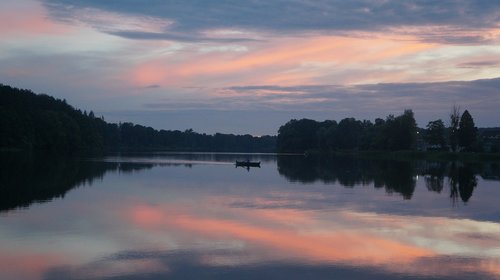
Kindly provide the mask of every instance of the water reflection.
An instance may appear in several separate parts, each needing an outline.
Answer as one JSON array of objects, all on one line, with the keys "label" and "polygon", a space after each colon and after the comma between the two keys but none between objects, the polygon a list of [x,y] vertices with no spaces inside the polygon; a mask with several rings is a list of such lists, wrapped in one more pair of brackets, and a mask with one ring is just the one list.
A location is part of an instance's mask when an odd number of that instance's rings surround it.
[{"label": "water reflection", "polygon": [[[266,278],[297,279],[404,279],[411,278],[438,279],[498,279],[500,275],[500,213],[497,206],[498,182],[483,179],[494,177],[499,168],[491,164],[371,161],[348,158],[316,158],[288,157],[252,156],[251,160],[263,161],[262,167],[250,172],[234,168],[234,160],[245,158],[240,155],[155,155],[124,156],[89,160],[42,158],[23,161],[18,157],[2,161],[2,186],[6,185],[16,200],[5,200],[4,210],[22,206],[27,208],[7,211],[0,215],[0,279],[246,279]],[[455,199],[469,202],[466,207],[448,207],[449,193]],[[16,193],[15,188],[25,186],[33,188],[34,196],[29,191]],[[46,203],[33,203],[53,197],[65,197]],[[399,194],[387,197],[386,192]],[[36,188],[45,190],[41,196]]]},{"label": "water reflection", "polygon": [[246,159],[270,162],[275,160],[275,156],[270,154],[204,153],[178,153],[128,154],[116,156],[110,156],[103,158],[79,158],[50,154],[37,154],[13,152],[0,154],[0,212],[29,206],[34,203],[49,202],[56,198],[63,198],[69,190],[82,186],[91,186],[95,179],[101,180],[106,172],[133,173],[159,166],[181,166],[190,168],[195,164],[224,164],[233,165],[236,159]]},{"label": "water reflection", "polygon": [[304,183],[311,183],[318,180],[327,183],[335,183],[337,182],[346,187],[353,187],[357,185],[366,185],[373,184],[375,188],[385,188],[388,194],[394,192],[402,194],[404,198],[409,199],[411,198],[415,188],[415,168],[414,163],[410,162],[380,161],[366,160],[362,160],[350,157],[292,157],[280,156],[278,159],[278,169],[279,173],[287,178],[291,181],[298,181]]},{"label": "water reflection", "polygon": [[280,156],[277,161],[279,173],[292,182],[311,183],[319,181],[329,184],[338,183],[346,187],[350,187],[362,185],[372,185],[376,188],[384,188],[387,193],[400,193],[404,199],[411,199],[415,189],[417,176],[424,176],[427,189],[434,192],[441,193],[445,185],[445,178],[448,178],[447,182],[451,200],[455,202],[460,198],[463,202],[467,202],[471,197],[474,189],[477,185],[477,174],[489,179],[496,179],[500,173],[497,163],[489,163],[439,162],[417,161],[404,161],[384,160],[362,159],[350,157],[317,157],[313,156],[301,157]]},{"label": "water reflection", "polygon": [[450,197],[453,201],[457,201],[459,196],[463,202],[467,202],[471,197],[474,189],[477,185],[477,179],[474,172],[473,168],[469,165],[465,165],[453,163],[449,175]]},{"label": "water reflection", "polygon": [[64,198],[67,192],[75,187],[84,186],[89,186],[97,179],[102,179],[105,173],[109,171],[116,171],[128,173],[148,168],[152,168],[154,164],[139,164],[127,162],[113,162],[82,160],[78,158],[43,154],[36,155],[25,153],[7,153],[1,155],[0,166],[0,211],[6,211],[22,207],[28,207],[33,203],[49,202],[55,198]]},{"label": "water reflection", "polygon": [[[157,234],[161,236],[155,242],[155,249],[135,250],[123,250],[83,265],[61,267],[49,270],[46,274],[46,279],[104,279],[111,276],[120,279],[190,279],[196,277],[205,279],[218,279],[231,276],[235,279],[248,279],[252,277],[298,279],[298,272],[300,276],[313,275],[319,279],[328,279],[333,275],[343,275],[352,279],[402,279],[411,276],[439,279],[490,279],[500,275],[498,253],[495,248],[500,236],[500,228],[498,224],[444,218],[418,217],[411,218],[391,215],[380,215],[339,210],[324,213],[282,210],[231,209],[221,205],[210,209],[213,213],[198,213],[181,205],[169,203],[158,205],[137,205],[123,208],[124,218],[131,222],[130,227],[140,231],[143,239],[153,240]],[[229,217],[222,213],[232,211]]]}]

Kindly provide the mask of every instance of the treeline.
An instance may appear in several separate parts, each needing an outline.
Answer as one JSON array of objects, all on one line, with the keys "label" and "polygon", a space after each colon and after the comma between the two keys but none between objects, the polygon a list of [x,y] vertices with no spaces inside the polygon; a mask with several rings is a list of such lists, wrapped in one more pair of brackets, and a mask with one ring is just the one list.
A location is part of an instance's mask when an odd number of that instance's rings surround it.
[{"label": "treeline", "polygon": [[378,118],[373,122],[366,120],[361,121],[353,118],[346,118],[338,122],[334,120],[328,120],[321,122],[308,119],[292,120],[279,128],[277,143],[277,150],[280,152],[303,152],[311,150],[329,151],[346,150],[407,150],[415,148],[417,137],[417,127],[412,110],[405,110],[403,114],[399,116],[390,115],[385,120]]},{"label": "treeline", "polygon": [[23,90],[0,84],[0,149],[27,149],[64,152],[87,151],[100,152],[111,149],[158,149],[176,151],[206,151],[229,152],[274,152],[276,145],[276,137],[272,136],[255,137],[250,135],[217,134],[211,135],[197,133],[192,130],[180,131],[159,130],[131,123],[107,123],[103,117],[96,117],[92,111],[88,113],[74,108],[63,100],[56,99],[45,94],[36,94],[28,90]]},{"label": "treeline", "polygon": [[[353,118],[346,118],[338,122],[334,120],[328,120],[321,122],[308,119],[292,120],[279,128],[277,143],[277,151],[282,152],[295,152],[302,153],[308,151],[320,151],[325,152],[347,150],[359,150],[368,151],[373,150],[386,151],[409,150],[425,150],[479,152],[487,151],[498,152],[500,145],[500,129],[485,129],[479,130],[475,126],[473,118],[466,109],[461,115],[459,109],[455,106],[450,114],[449,126],[445,126],[444,122],[440,119],[434,121],[430,121],[425,129],[418,128],[412,110],[405,110],[403,114],[396,116],[390,115],[384,119],[378,118],[373,122],[366,120],[357,120]],[[483,135],[478,133],[483,131]]]}]

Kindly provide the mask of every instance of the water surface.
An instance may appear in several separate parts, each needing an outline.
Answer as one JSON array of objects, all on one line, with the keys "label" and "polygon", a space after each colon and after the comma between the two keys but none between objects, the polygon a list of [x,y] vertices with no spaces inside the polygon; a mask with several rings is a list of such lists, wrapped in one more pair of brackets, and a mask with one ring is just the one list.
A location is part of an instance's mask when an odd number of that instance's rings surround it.
[{"label": "water surface", "polygon": [[[500,164],[489,163],[385,161],[347,158],[230,154],[185,154],[157,153],[80,159],[55,157],[5,156],[1,160],[0,179],[0,279],[298,279],[403,279],[412,278],[435,279],[500,279]],[[234,161],[247,159],[261,161],[261,168],[235,168]]]}]

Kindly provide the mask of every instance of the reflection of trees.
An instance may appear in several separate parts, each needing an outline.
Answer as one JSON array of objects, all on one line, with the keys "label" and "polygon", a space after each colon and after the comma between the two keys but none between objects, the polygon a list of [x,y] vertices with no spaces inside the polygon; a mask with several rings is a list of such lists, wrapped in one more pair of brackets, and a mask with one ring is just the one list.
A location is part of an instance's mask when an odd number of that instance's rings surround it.
[{"label": "reflection of trees", "polygon": [[0,211],[5,211],[21,207],[27,207],[33,203],[49,201],[55,198],[64,197],[67,192],[73,188],[84,185],[92,185],[93,181],[98,178],[102,178],[105,173],[109,171],[115,171],[128,172],[146,168],[150,168],[154,165],[126,163],[126,165],[117,163],[97,161],[84,161],[74,158],[38,155],[38,156],[15,153],[11,154],[2,154],[0,159]]},{"label": "reflection of trees", "polygon": [[450,191],[450,198],[452,201],[454,206],[458,201],[458,196],[459,198],[458,189],[458,171],[457,164],[456,162],[452,162],[451,167],[448,174]]},{"label": "reflection of trees", "polygon": [[433,162],[434,163],[428,163],[424,172],[425,172],[424,181],[425,179],[426,186],[429,191],[432,191],[440,193],[443,189],[444,185],[444,179],[445,175],[446,167],[445,165],[441,163],[437,163]]},{"label": "reflection of trees", "polygon": [[474,189],[477,185],[477,180],[474,169],[474,166],[470,164],[465,165],[461,163],[452,162],[448,175],[449,177],[450,193],[450,197],[455,204],[458,200],[459,196],[465,204],[471,197]]},{"label": "reflection of trees", "polygon": [[467,163],[452,161],[454,162],[438,162],[426,163],[426,168],[423,169],[422,174],[425,175],[426,183],[427,188],[431,191],[441,192],[443,188],[445,175],[447,177],[450,191],[450,198],[455,205],[458,202],[459,198],[464,202],[468,201],[472,195],[474,189],[477,185],[477,179],[475,174],[481,173],[491,163]]},{"label": "reflection of trees", "polygon": [[450,197],[454,203],[460,199],[465,203],[471,198],[473,191],[477,184],[476,174],[482,174],[483,178],[494,179],[500,177],[496,175],[500,171],[497,163],[430,162],[426,161],[413,162],[407,161],[373,160],[362,159],[351,157],[301,157],[279,156],[278,161],[278,172],[291,181],[296,181],[304,183],[312,183],[316,181],[327,183],[338,183],[346,187],[353,187],[357,185],[365,185],[373,183],[375,188],[385,188],[387,193],[399,193],[406,199],[411,199],[416,185],[415,175],[423,175],[427,189],[434,192],[441,193],[444,188],[446,176],[450,191]]},{"label": "reflection of trees", "polygon": [[459,188],[460,196],[463,202],[467,202],[470,198],[472,196],[473,190],[477,185],[477,180],[472,169],[466,166],[467,167],[462,167],[460,171],[459,172]]},{"label": "reflection of trees", "polygon": [[[52,155],[38,155],[19,153],[0,153],[0,211],[5,211],[21,207],[27,207],[33,203],[48,201],[60,197],[64,197],[67,192],[73,188],[84,185],[91,185],[95,179],[103,177],[106,172],[115,171],[122,173],[133,173],[159,165],[166,166],[180,166],[191,168],[192,163],[173,163],[163,162],[164,157],[160,154],[148,155],[145,161],[134,161],[135,156],[126,156],[124,160],[111,157],[103,161],[88,161],[70,157]],[[167,159],[174,159],[192,161],[222,161],[233,162],[237,159],[247,159],[267,162],[276,158],[272,155],[260,154],[249,155],[219,154],[210,153],[204,154],[169,154]],[[155,156],[160,160],[154,163]],[[153,158],[153,162],[146,161]],[[130,161],[125,160],[130,157]]]},{"label": "reflection of trees", "polygon": [[377,181],[380,185],[385,187],[387,193],[392,193],[394,192],[402,194],[405,199],[411,199],[415,188],[416,184],[415,178],[416,174],[415,168],[411,162],[383,161],[377,163],[373,163],[375,168],[374,173],[380,176]]},{"label": "reflection of trees", "polygon": [[410,199],[414,191],[415,185],[415,170],[411,162],[403,162],[376,160],[362,160],[352,157],[294,157],[282,156],[278,158],[278,169],[279,173],[291,181],[296,181],[304,183],[311,183],[319,180],[325,183],[333,183],[337,182],[342,185],[348,187],[353,187],[356,185],[367,185],[373,183],[376,188],[385,188],[388,193],[401,193],[405,199]]}]

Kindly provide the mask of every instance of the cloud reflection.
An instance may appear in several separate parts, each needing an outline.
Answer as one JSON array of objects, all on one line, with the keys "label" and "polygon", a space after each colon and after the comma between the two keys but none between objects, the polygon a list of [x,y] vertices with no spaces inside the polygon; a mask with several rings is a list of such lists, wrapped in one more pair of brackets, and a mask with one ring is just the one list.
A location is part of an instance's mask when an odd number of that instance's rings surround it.
[{"label": "cloud reflection", "polygon": [[[414,199],[406,202],[399,197],[387,197],[384,192],[356,181],[354,189],[330,181],[307,185],[290,183],[279,176],[272,161],[263,161],[263,167],[255,172],[239,172],[232,166],[209,164],[194,164],[189,168],[159,164],[162,158],[136,158],[107,158],[105,164],[119,162],[100,180],[94,180],[92,188],[76,188],[63,199],[44,204],[33,204],[30,209],[8,212],[0,225],[0,240],[9,240],[0,244],[4,262],[0,266],[0,279],[146,279],[227,278],[231,279],[272,277],[327,279],[333,275],[342,275],[350,279],[399,279],[409,277],[449,279],[494,279],[500,276],[498,269],[500,260],[500,225],[496,219],[485,221],[498,213],[488,206],[495,205],[487,191],[495,186],[478,179],[478,188],[467,208],[450,210],[439,200],[427,201],[438,195],[427,190],[423,178],[417,181]],[[238,155],[207,155],[200,156],[205,160],[228,161]],[[448,203],[447,192],[440,196]],[[471,213],[459,212],[476,208]],[[179,156],[191,158],[192,154]]]},{"label": "cloud reflection", "polygon": [[[233,217],[218,217],[217,213],[209,216],[180,211],[173,211],[171,206],[151,206],[141,205],[130,209],[131,220],[145,231],[153,230],[169,232],[174,231],[184,232],[184,235],[204,244],[214,244],[227,243],[234,251],[242,250],[255,256],[246,258],[247,266],[253,262],[297,261],[306,263],[347,265],[351,263],[372,267],[381,267],[389,271],[422,275],[449,275],[459,272],[474,272],[478,265],[482,271],[500,275],[494,267],[500,261],[498,249],[492,246],[500,237],[500,225],[494,223],[436,217],[409,217],[340,210],[335,212],[320,212],[303,210],[277,209],[220,209],[220,213],[232,212]],[[435,260],[444,261],[444,256],[468,256],[475,265],[450,262],[439,271],[424,267]],[[244,261],[238,265],[246,265]],[[223,198],[219,201],[229,201]],[[218,265],[216,260],[212,265]],[[268,204],[265,200],[262,205]]]}]

